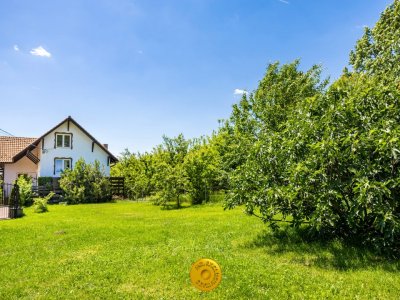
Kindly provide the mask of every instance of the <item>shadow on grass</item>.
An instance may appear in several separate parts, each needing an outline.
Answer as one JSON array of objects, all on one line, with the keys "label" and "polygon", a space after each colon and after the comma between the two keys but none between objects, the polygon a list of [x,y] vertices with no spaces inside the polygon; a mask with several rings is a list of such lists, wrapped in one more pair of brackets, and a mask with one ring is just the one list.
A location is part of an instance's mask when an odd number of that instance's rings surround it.
[{"label": "shadow on grass", "polygon": [[242,245],[247,248],[262,248],[266,250],[268,254],[279,256],[289,256],[291,262],[309,267],[313,266],[326,269],[334,269],[343,271],[361,269],[380,269],[391,272],[400,272],[400,261],[377,255],[370,250],[353,244],[336,239],[320,239],[310,238],[305,231],[299,231],[289,227],[286,227],[275,233],[266,230],[257,235],[253,240]]},{"label": "shadow on grass", "polygon": [[161,206],[161,210],[179,210],[188,208],[192,207],[188,204],[181,204],[178,208],[177,204],[165,204]]}]

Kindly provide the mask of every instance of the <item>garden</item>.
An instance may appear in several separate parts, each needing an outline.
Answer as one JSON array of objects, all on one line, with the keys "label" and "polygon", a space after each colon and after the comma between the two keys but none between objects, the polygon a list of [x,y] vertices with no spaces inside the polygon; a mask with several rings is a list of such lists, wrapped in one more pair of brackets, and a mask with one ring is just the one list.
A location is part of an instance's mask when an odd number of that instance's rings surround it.
[{"label": "garden", "polygon": [[[69,205],[49,205],[49,212],[41,214],[34,213],[32,208],[26,208],[24,218],[0,222],[0,299],[240,299],[356,299],[397,299],[400,292],[400,265],[398,261],[385,259],[367,250],[344,244],[341,240],[310,241],[286,228],[276,235],[257,219],[244,215],[241,208],[224,211],[220,203],[191,206],[187,203],[182,203],[182,209],[161,209],[148,202],[119,201],[112,203]],[[189,273],[191,265],[203,256],[217,260],[222,269],[222,282],[216,289],[208,293],[199,291],[190,284]]]},{"label": "garden", "polygon": [[[322,78],[322,66],[315,65],[303,71],[299,60],[284,64],[277,62],[269,64],[257,88],[251,93],[244,93],[240,101],[233,105],[231,114],[211,135],[188,139],[181,134],[175,137],[164,136],[161,143],[148,152],[140,153],[122,152],[110,175],[124,178],[126,200],[113,198],[108,181],[99,163],[89,164],[82,160],[77,161],[73,169],[64,170],[59,183],[63,192],[59,204],[48,205],[53,193],[34,198],[30,178],[18,178],[19,191],[25,214],[23,218],[0,222],[0,298],[66,299],[70,298],[95,299],[113,298],[124,299],[397,299],[400,294],[400,78],[400,1],[396,0],[383,13],[373,28],[366,28],[350,54],[349,65],[336,80]],[[192,264],[200,258],[212,258],[222,267],[222,284],[211,292],[200,292],[190,285],[189,271]]]}]

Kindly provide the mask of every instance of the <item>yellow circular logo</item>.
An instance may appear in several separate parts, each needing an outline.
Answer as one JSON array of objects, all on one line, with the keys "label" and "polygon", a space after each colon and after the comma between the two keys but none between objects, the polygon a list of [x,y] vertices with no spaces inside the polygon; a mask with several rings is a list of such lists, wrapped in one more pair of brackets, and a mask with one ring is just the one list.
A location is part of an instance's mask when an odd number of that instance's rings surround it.
[{"label": "yellow circular logo", "polygon": [[190,273],[190,278],[193,285],[198,289],[202,291],[210,291],[216,288],[220,283],[222,278],[222,274],[221,269],[217,262],[213,260],[209,259],[200,259],[193,264]]}]

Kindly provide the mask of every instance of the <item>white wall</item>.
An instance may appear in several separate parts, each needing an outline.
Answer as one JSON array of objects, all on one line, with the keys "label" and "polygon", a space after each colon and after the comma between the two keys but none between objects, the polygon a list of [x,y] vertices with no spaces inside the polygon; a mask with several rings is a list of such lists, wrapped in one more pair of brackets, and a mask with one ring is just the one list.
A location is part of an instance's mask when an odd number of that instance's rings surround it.
[{"label": "white wall", "polygon": [[18,174],[24,173],[22,174],[27,174],[36,180],[37,176],[37,168],[38,166],[31,161],[31,160],[26,157],[24,157],[15,163],[9,164],[6,163],[4,166],[4,182],[12,184],[14,180],[18,178]]},{"label": "white wall", "polygon": [[[110,173],[110,168],[107,164],[108,158],[108,154],[96,144],[94,146],[94,150],[92,153],[92,140],[76,126],[70,121],[69,131],[67,127],[67,121],[44,137],[44,144],[43,151],[41,143],[38,145],[40,162],[38,172],[38,176],[45,176],[58,177],[59,175],[54,173],[54,158],[72,158],[72,166],[74,166],[78,159],[83,158],[86,163],[92,163],[96,160],[98,160],[103,168],[107,177]],[[55,132],[62,133],[72,133],[72,148],[54,148],[55,136]]]}]

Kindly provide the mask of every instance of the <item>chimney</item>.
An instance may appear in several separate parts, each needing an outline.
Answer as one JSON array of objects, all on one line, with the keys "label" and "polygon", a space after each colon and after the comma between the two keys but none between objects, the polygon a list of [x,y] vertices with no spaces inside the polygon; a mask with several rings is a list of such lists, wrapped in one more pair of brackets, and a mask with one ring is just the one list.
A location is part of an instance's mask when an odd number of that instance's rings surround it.
[{"label": "chimney", "polygon": [[104,148],[108,150],[108,144],[103,144]]}]

